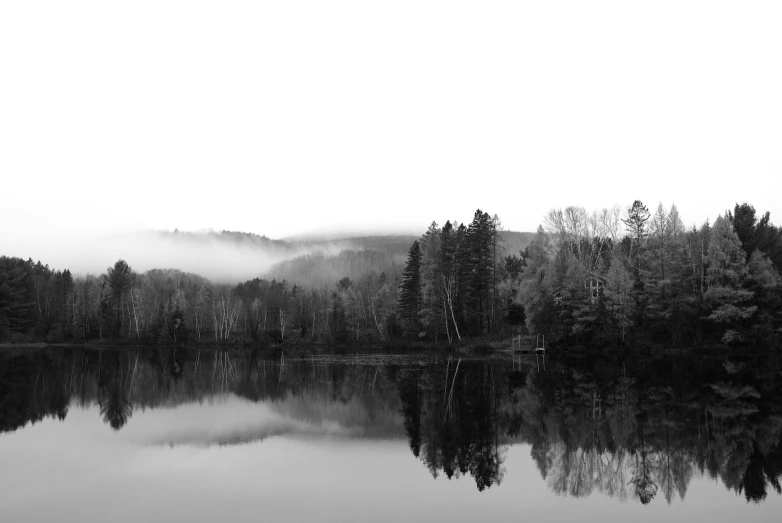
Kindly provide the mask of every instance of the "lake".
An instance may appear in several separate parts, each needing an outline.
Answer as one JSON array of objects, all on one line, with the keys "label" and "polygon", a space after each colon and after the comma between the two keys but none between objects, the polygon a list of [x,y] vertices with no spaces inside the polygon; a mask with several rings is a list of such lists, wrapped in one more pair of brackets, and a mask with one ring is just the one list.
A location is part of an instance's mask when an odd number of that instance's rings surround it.
[{"label": "lake", "polygon": [[88,349],[0,350],[0,521],[136,522],[141,521],[449,521],[690,521],[695,517],[712,521],[778,521],[782,508],[782,400],[780,359],[778,355],[642,356],[636,354],[541,356],[504,353],[481,356],[347,355],[268,359],[257,351],[159,347],[150,349]]}]

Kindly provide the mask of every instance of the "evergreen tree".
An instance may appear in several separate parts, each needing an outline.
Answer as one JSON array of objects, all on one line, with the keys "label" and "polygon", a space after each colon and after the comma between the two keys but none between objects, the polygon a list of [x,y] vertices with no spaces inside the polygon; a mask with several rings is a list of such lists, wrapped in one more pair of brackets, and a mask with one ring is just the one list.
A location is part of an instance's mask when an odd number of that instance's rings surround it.
[{"label": "evergreen tree", "polygon": [[497,213],[491,217],[490,228],[492,243],[492,297],[490,323],[490,329],[494,326],[497,321],[501,306],[501,300],[498,299],[498,291],[497,287],[499,280],[497,271],[500,264],[504,248],[502,244],[503,240],[501,234],[502,230],[502,224]]},{"label": "evergreen tree", "polygon": [[635,200],[628,211],[628,217],[622,220],[631,236],[637,244],[640,244],[648,234],[647,223],[651,217],[647,207],[639,200]]},{"label": "evergreen tree", "polygon": [[22,334],[34,323],[34,317],[32,311],[35,302],[31,292],[32,287],[30,281],[32,276],[31,261],[27,262],[19,258],[11,258],[4,256],[0,256],[0,340],[9,337],[11,333]]},{"label": "evergreen tree", "polygon": [[459,328],[463,331],[466,327],[466,309],[469,297],[472,269],[470,257],[470,247],[468,242],[467,229],[464,224],[460,224],[457,229],[456,234],[456,246],[454,256],[455,269],[454,269],[456,282],[455,286],[456,292],[455,304],[456,316]]},{"label": "evergreen tree", "polygon": [[465,268],[468,275],[467,289],[468,297],[466,301],[468,320],[476,332],[483,333],[490,328],[491,301],[494,284],[493,249],[494,233],[492,221],[489,215],[479,209],[475,212],[473,220],[467,228],[465,240],[468,248],[468,264]]},{"label": "evergreen tree", "polygon": [[110,294],[113,304],[115,315],[113,334],[119,336],[121,333],[121,320],[123,309],[123,298],[129,293],[133,279],[133,273],[131,268],[125,261],[120,259],[113,266],[107,269],[107,273],[106,280],[109,286]]},{"label": "evergreen tree", "polygon": [[771,262],[775,267],[778,273],[782,273],[782,227],[776,227],[770,221],[770,213],[767,211],[759,221],[756,229],[757,247]]},{"label": "evergreen tree", "polygon": [[419,241],[414,241],[409,251],[406,267],[404,271],[400,286],[398,307],[399,313],[405,332],[417,334],[420,330],[419,314],[421,309],[421,253]]},{"label": "evergreen tree", "polygon": [[756,211],[753,206],[745,202],[741,204],[736,203],[733,212],[728,211],[727,217],[730,224],[740,240],[742,248],[747,256],[750,256],[757,246],[757,232],[756,228],[757,222]]},{"label": "evergreen tree", "polygon": [[628,211],[628,217],[622,220],[625,224],[631,240],[631,248],[630,257],[633,263],[634,273],[634,297],[636,304],[636,323],[642,323],[644,316],[646,302],[647,298],[645,290],[645,273],[642,268],[643,265],[644,251],[648,230],[647,223],[651,217],[647,207],[639,200],[636,199]]},{"label": "evergreen tree", "polygon": [[766,212],[761,218],[757,220],[755,208],[747,203],[736,203],[733,213],[728,212],[728,218],[734,230],[738,235],[748,259],[757,248],[774,264],[778,272],[782,271],[782,230],[770,223],[770,213]]},{"label": "evergreen tree", "polygon": [[437,340],[443,320],[441,270],[441,233],[435,221],[433,222],[420,240],[421,256],[421,283],[422,301],[420,314],[421,326],[430,336]]},{"label": "evergreen tree", "polygon": [[446,276],[452,276],[454,267],[454,259],[456,248],[456,234],[453,226],[450,221],[447,221],[443,227],[441,233],[441,258],[440,265],[442,274]]},{"label": "evergreen tree", "polygon": [[457,299],[458,290],[457,285],[456,257],[458,237],[451,222],[447,221],[441,232],[440,263],[440,294],[442,302],[445,330],[450,342],[455,334],[456,338],[461,339],[457,322],[457,312],[458,308]]}]

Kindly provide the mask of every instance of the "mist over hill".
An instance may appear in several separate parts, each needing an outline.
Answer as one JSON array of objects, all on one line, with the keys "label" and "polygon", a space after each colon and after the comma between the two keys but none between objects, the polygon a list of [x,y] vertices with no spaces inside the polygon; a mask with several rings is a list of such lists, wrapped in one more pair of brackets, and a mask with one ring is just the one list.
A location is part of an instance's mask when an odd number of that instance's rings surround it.
[{"label": "mist over hill", "polygon": [[[279,268],[290,260],[311,258],[336,259],[343,253],[353,256],[365,250],[387,252],[398,248],[399,238],[382,236],[351,238],[305,239],[290,240],[274,239],[253,233],[234,231],[209,231],[189,232],[175,231],[148,231],[112,239],[110,252],[117,251],[117,258],[125,258],[137,272],[156,268],[172,268],[201,275],[216,281],[234,283],[258,277],[285,279],[287,273]],[[126,254],[119,254],[124,244]],[[408,247],[412,240],[405,239]]]},{"label": "mist over hill", "polygon": [[[391,281],[401,276],[410,245],[419,237],[412,235],[371,235],[348,237],[328,235],[322,238],[312,235],[293,238],[275,239],[249,232],[204,230],[193,232],[176,230],[170,231],[152,230],[118,233],[100,237],[61,238],[58,242],[47,242],[25,252],[8,252],[3,254],[39,260],[57,269],[68,269],[74,274],[102,274],[119,259],[125,259],[135,272],[144,272],[153,269],[177,269],[184,272],[197,274],[217,282],[233,284],[253,278],[278,279],[308,287],[318,287],[331,284],[344,277],[356,278],[372,271],[385,272]],[[528,244],[531,233],[503,232],[504,246],[507,253],[516,253]]]},{"label": "mist over hill", "polygon": [[277,263],[266,271],[265,277],[283,280],[305,287],[320,287],[334,283],[345,277],[355,279],[370,272],[385,273],[389,280],[397,283],[404,269],[408,251],[411,245],[418,237],[412,236],[368,236],[335,241],[346,242],[352,246],[345,248],[334,254],[327,251],[315,248],[312,252]]},{"label": "mist over hill", "polygon": [[[397,283],[401,280],[410,246],[419,237],[411,235],[397,236],[364,236],[331,241],[343,242],[344,248],[335,254],[330,254],[323,250],[317,250],[273,265],[266,273],[266,278],[275,278],[306,287],[320,287],[333,284],[345,277],[355,279],[370,272],[385,273],[389,281]],[[500,256],[517,254],[528,246],[532,240],[534,233],[527,232],[501,231]],[[329,245],[329,242],[316,243],[312,245]]]},{"label": "mist over hill", "polygon": [[135,272],[143,272],[153,269],[177,269],[185,272],[198,274],[218,282],[234,283],[261,276],[278,262],[321,251],[325,256],[333,256],[345,249],[356,249],[355,245],[348,240],[310,241],[288,241],[272,239],[258,234],[233,231],[211,231],[185,232],[176,230],[162,231],[151,230],[112,234],[100,237],[89,237],[67,238],[58,243],[50,243],[17,255],[41,260],[58,269],[70,269],[73,274],[100,274],[119,259],[125,259]]},{"label": "mist over hill", "polygon": [[[398,282],[404,269],[409,247],[419,237],[412,235],[376,235],[318,238],[313,236],[283,239],[272,239],[258,234],[233,231],[214,231],[186,232],[174,231],[150,231],[133,238],[145,243],[145,249],[137,249],[132,241],[138,261],[127,260],[136,270],[148,270],[152,268],[173,268],[198,274],[217,281],[233,283],[257,277],[282,280],[305,287],[320,287],[333,284],[345,277],[355,279],[370,272],[385,273],[391,282]],[[534,234],[526,232],[502,231],[502,254],[517,254],[530,243]]]}]

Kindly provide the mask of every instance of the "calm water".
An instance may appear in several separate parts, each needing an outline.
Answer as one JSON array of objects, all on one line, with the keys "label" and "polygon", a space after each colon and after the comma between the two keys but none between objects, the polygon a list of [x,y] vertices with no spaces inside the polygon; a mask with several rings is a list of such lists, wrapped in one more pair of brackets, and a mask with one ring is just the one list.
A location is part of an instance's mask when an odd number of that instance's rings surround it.
[{"label": "calm water", "polygon": [[0,521],[294,521],[573,521],[689,521],[696,517],[716,521],[779,521],[782,508],[779,479],[782,472],[782,396],[779,357],[554,358],[502,355],[484,358],[366,356],[271,360],[250,352],[160,348],[152,350],[63,350],[0,352]]}]

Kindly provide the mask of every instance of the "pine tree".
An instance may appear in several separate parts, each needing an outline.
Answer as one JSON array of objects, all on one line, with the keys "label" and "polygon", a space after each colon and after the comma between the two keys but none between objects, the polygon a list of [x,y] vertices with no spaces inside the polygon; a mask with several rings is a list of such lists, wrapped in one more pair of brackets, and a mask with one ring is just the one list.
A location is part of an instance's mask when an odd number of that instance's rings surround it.
[{"label": "pine tree", "polygon": [[502,252],[505,248],[501,245],[503,241],[501,233],[502,229],[502,224],[497,214],[491,217],[490,229],[492,244],[492,296],[490,324],[490,329],[494,326],[499,313],[500,303],[497,292],[497,285],[499,281],[497,269],[502,256]]},{"label": "pine tree", "polygon": [[0,340],[2,340],[12,332],[21,333],[34,323],[32,312],[34,301],[31,291],[32,287],[30,282],[32,275],[31,261],[26,262],[19,258],[12,258],[0,255]]},{"label": "pine tree", "polygon": [[123,309],[123,299],[130,290],[133,279],[133,273],[131,268],[125,261],[120,259],[113,266],[108,268],[106,277],[111,293],[111,298],[116,311],[116,314],[113,334],[119,336],[121,333],[121,320]]},{"label": "pine tree", "polygon": [[747,256],[751,256],[757,245],[757,233],[756,229],[757,221],[755,208],[746,202],[741,204],[736,204],[732,213],[728,211],[727,218],[732,228],[739,238],[741,245]]},{"label": "pine tree", "polygon": [[465,240],[468,248],[468,264],[466,268],[468,275],[468,297],[466,301],[468,316],[478,333],[482,333],[489,328],[489,319],[491,312],[491,300],[493,288],[493,278],[494,274],[492,245],[494,240],[494,236],[492,220],[488,214],[479,209],[475,212],[473,220],[467,228]]},{"label": "pine tree", "polygon": [[442,301],[441,266],[441,233],[435,221],[433,222],[420,240],[421,258],[421,286],[422,300],[420,316],[422,328],[437,340],[442,323],[443,314]]},{"label": "pine tree", "polygon": [[628,218],[621,220],[624,222],[632,240],[631,247],[630,257],[633,263],[634,273],[634,297],[636,304],[636,322],[640,324],[643,320],[647,296],[645,290],[645,275],[642,267],[642,263],[645,244],[648,233],[647,223],[651,217],[647,207],[639,200],[635,200],[628,212]]},{"label": "pine tree", "polygon": [[439,285],[442,313],[442,319],[449,342],[455,337],[461,340],[461,335],[459,329],[460,322],[457,318],[457,311],[459,311],[458,263],[457,250],[460,239],[464,237],[463,226],[456,232],[451,221],[447,221],[440,234],[441,238],[439,272]]},{"label": "pine tree", "polygon": [[467,235],[467,227],[463,224],[457,226],[454,256],[455,290],[455,299],[456,319],[462,332],[466,328],[467,318],[466,310],[469,297],[470,281],[472,268],[470,261],[470,250]]},{"label": "pine tree", "polygon": [[438,280],[440,291],[441,306],[443,313],[443,321],[448,338],[450,343],[454,333],[457,338],[461,339],[456,321],[455,307],[456,293],[456,281],[455,264],[456,244],[457,240],[453,225],[448,220],[443,227],[440,236],[440,259]]},{"label": "pine tree", "polygon": [[453,226],[450,221],[447,221],[443,227],[441,233],[441,259],[440,263],[442,274],[446,276],[453,276],[454,261],[454,257],[456,249],[456,234]]},{"label": "pine tree", "polygon": [[632,240],[632,248],[631,257],[636,268],[636,279],[640,278],[641,266],[641,253],[648,233],[647,224],[650,218],[650,214],[646,206],[639,200],[635,200],[628,212],[628,218],[621,220],[624,222]]},{"label": "pine tree", "polygon": [[775,266],[778,272],[782,272],[782,229],[774,226],[770,220],[770,213],[766,212],[758,220],[754,206],[744,203],[735,205],[733,213],[728,212],[728,218],[734,230],[738,235],[748,259],[756,249],[760,250]]},{"label": "pine tree", "polygon": [[414,241],[409,251],[407,262],[400,285],[398,306],[400,318],[403,325],[403,329],[408,333],[413,333],[417,334],[420,330],[419,314],[421,309],[421,253],[420,246],[418,241]]}]

